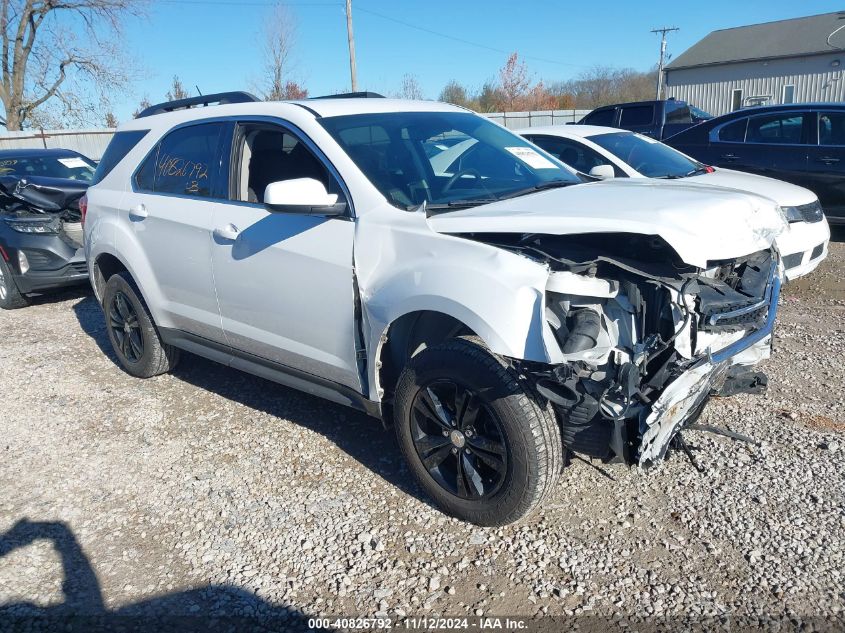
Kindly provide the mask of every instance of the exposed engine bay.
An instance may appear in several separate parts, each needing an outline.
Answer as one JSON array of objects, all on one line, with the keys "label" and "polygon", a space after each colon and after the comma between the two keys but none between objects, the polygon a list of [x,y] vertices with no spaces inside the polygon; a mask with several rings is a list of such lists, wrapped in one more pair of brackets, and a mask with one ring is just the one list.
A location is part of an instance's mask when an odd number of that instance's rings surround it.
[{"label": "exposed engine bay", "polygon": [[551,269],[546,290],[546,318],[566,362],[551,366],[517,361],[524,373],[534,379],[538,392],[552,403],[559,417],[564,444],[574,452],[607,461],[619,461],[646,466],[663,458],[676,431],[693,422],[712,393],[760,390],[765,387],[765,376],[748,368],[768,355],[780,283],[777,254],[772,248],[732,260],[709,262],[705,270],[684,264],[670,246],[658,236],[604,233],[588,235],[475,235],[471,237],[542,261]]},{"label": "exposed engine bay", "polygon": [[26,177],[6,175],[0,177],[0,215],[17,231],[22,233],[58,235],[73,248],[81,248],[83,241],[83,232],[81,212],[79,208],[79,202],[90,184],[86,182],[44,177]]}]

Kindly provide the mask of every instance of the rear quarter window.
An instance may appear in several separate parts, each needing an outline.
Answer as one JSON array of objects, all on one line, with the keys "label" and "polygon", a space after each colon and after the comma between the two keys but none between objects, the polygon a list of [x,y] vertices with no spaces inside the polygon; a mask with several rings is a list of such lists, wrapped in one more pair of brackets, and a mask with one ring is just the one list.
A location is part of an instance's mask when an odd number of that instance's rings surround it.
[{"label": "rear quarter window", "polygon": [[93,185],[98,183],[105,178],[146,135],[150,130],[130,130],[115,133],[105,151],[94,173],[91,183]]}]

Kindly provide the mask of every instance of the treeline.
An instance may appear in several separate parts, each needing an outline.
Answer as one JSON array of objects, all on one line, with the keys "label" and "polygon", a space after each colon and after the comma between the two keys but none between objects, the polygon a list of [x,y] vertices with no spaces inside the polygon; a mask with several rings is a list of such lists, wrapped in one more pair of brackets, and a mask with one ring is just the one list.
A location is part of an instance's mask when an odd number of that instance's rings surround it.
[{"label": "treeline", "polygon": [[645,72],[601,66],[596,66],[582,72],[573,79],[547,84],[541,80],[534,82],[525,63],[520,60],[517,53],[512,53],[505,64],[499,71],[495,80],[490,80],[474,91],[455,80],[449,81],[440,94],[438,100],[463,106],[481,112],[569,109],[591,109],[613,103],[653,99],[657,75],[655,70]]}]

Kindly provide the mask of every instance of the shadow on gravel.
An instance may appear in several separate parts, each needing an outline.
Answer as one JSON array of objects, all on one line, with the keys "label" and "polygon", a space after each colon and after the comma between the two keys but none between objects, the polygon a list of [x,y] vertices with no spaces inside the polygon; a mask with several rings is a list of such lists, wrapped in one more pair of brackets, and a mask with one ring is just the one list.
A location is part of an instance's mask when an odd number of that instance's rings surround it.
[{"label": "shadow on gravel", "polygon": [[[433,507],[430,501],[415,483],[402,458],[393,432],[384,430],[380,421],[361,412],[196,356],[183,352],[179,364],[170,375],[200,389],[215,393],[252,409],[279,417],[323,435],[351,457],[402,491]],[[76,303],[73,308],[82,330],[93,339],[101,350],[115,365],[115,371],[123,371],[118,364],[108,337],[102,311],[95,298],[91,296]]]},{"label": "shadow on gravel", "polygon": [[76,299],[83,299],[87,297],[93,298],[93,291],[87,281],[84,284],[76,285],[65,288],[32,295],[29,295],[29,303],[33,306],[51,304]]},{"label": "shadow on gravel", "polygon": [[303,631],[308,630],[307,616],[291,608],[267,603],[253,593],[234,587],[211,585],[186,591],[167,594],[112,610],[106,608],[96,574],[75,536],[64,522],[32,522],[23,518],[0,537],[0,563],[10,553],[40,540],[50,541],[61,558],[64,600],[61,604],[45,607],[29,602],[0,604],[0,630],[107,632],[144,632],[157,633],[178,632]]}]

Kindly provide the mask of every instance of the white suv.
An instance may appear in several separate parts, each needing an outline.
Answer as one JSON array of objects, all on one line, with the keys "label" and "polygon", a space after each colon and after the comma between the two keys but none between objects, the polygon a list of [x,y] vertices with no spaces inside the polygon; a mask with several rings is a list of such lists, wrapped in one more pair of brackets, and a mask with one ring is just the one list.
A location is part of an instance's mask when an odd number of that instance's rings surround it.
[{"label": "white suv", "polygon": [[[661,460],[677,431],[696,417],[711,393],[758,389],[763,377],[747,368],[768,355],[780,284],[780,262],[772,241],[785,225],[781,210],[770,200],[739,192],[641,180],[590,182],[526,140],[467,110],[439,103],[366,98],[336,98],[262,104],[239,92],[155,106],[120,128],[102,160],[87,202],[85,244],[94,290],[104,309],[109,336],[122,367],[133,376],[150,377],[173,368],[180,348],[393,421],[401,450],[423,488],[445,511],[482,525],[500,525],[519,519],[543,501],[564,465],[566,449],[604,460],[646,465]],[[446,164],[436,157],[460,142],[467,147]]]}]

